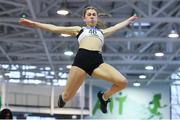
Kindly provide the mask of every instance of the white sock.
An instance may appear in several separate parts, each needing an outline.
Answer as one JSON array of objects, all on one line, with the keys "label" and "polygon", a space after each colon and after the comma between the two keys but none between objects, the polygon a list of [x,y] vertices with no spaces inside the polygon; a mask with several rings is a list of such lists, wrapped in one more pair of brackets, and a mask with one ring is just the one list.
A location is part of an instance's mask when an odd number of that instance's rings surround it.
[{"label": "white sock", "polygon": [[105,102],[106,101],[108,100],[104,98],[104,94],[103,93],[102,98]]},{"label": "white sock", "polygon": [[63,95],[65,94],[61,93],[63,94],[61,95],[62,97],[62,99],[65,103],[64,99],[64,96]]}]

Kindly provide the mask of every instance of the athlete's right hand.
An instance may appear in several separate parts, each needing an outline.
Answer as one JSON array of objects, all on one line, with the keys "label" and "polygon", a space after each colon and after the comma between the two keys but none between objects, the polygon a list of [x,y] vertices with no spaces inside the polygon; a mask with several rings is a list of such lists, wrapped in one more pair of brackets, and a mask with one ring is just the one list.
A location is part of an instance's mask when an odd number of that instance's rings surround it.
[{"label": "athlete's right hand", "polygon": [[22,18],[20,18],[19,23],[24,26],[34,28],[35,26],[35,22],[32,21],[28,19]]}]

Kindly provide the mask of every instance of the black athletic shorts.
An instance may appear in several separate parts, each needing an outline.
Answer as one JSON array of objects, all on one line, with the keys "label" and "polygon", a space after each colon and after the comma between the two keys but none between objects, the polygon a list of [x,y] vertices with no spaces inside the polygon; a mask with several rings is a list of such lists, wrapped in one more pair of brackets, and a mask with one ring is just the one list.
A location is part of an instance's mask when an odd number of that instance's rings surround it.
[{"label": "black athletic shorts", "polygon": [[94,69],[98,67],[99,65],[103,63],[103,59],[101,53],[98,51],[93,51],[81,48],[80,48],[77,53],[76,55],[73,63],[72,66],[76,66],[82,69],[91,76],[92,72],[93,74]]}]

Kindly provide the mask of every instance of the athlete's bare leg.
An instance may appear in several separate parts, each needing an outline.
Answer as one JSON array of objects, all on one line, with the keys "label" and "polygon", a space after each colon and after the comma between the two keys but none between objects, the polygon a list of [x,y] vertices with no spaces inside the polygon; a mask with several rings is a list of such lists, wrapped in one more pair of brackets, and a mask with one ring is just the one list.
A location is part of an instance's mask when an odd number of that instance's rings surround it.
[{"label": "athlete's bare leg", "polygon": [[79,89],[83,82],[86,77],[86,72],[80,68],[75,66],[72,66],[70,70],[70,72],[68,78],[67,83],[64,90],[62,95],[63,97],[64,102],[66,102],[72,98],[76,93],[78,89]]},{"label": "athlete's bare leg", "polygon": [[110,82],[113,83],[112,87],[106,91],[105,91],[103,96],[106,100],[114,94],[119,91],[123,89],[127,86],[128,83],[125,77],[118,71],[113,67],[111,65],[104,63],[102,64],[97,68],[93,71],[92,76],[97,78],[105,80]]}]

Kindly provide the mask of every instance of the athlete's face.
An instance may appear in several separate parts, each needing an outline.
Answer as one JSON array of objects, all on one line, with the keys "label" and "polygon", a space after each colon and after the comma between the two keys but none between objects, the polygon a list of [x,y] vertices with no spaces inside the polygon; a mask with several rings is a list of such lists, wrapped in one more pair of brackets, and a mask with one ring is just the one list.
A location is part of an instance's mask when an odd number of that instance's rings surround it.
[{"label": "athlete's face", "polygon": [[86,24],[86,25],[91,26],[96,26],[97,24],[97,14],[96,10],[92,9],[88,9],[85,14],[83,19]]}]

